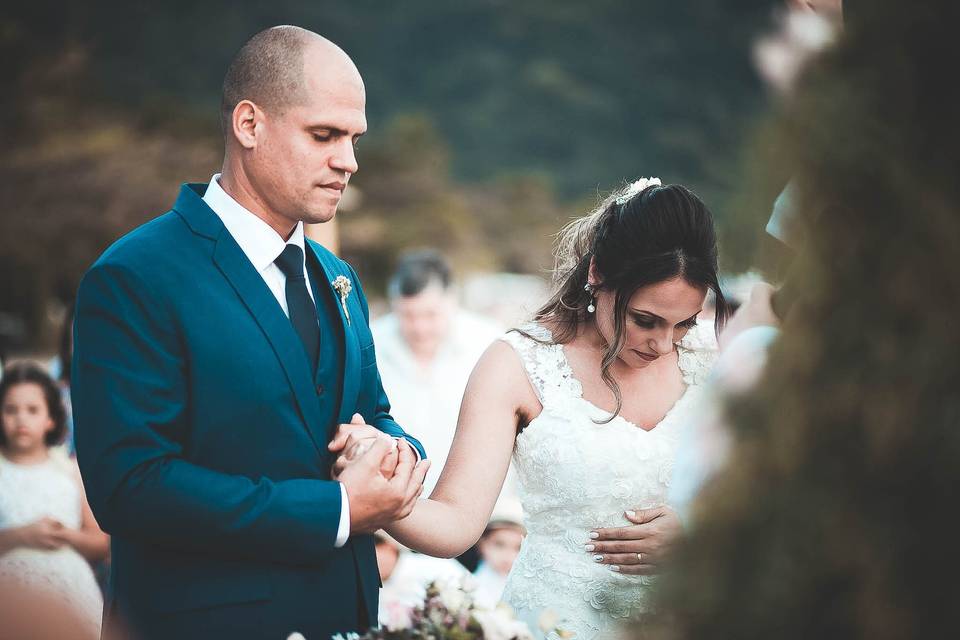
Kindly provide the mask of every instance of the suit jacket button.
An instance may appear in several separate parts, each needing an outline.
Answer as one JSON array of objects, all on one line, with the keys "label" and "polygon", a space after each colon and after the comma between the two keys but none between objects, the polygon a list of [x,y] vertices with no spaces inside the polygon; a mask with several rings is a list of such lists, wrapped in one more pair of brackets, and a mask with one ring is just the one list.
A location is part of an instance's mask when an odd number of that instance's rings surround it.
[{"label": "suit jacket button", "polygon": [[316,384],[316,392],[318,396],[323,394],[325,390],[323,385],[322,384],[318,384],[317,386]]}]

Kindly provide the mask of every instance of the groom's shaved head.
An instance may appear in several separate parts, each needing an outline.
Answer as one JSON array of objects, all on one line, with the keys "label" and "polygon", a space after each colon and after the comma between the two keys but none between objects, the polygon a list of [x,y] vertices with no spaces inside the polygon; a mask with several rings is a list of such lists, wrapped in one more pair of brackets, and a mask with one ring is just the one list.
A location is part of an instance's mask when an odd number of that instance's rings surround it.
[{"label": "groom's shaved head", "polygon": [[240,50],[231,62],[223,81],[221,108],[221,127],[225,137],[231,129],[232,113],[237,104],[243,100],[249,100],[266,111],[281,110],[293,105],[302,105],[308,101],[304,72],[305,55],[308,49],[318,50],[325,57],[341,58],[353,66],[348,56],[332,42],[313,32],[296,26],[285,25],[269,28],[254,35]]},{"label": "groom's shaved head", "polygon": [[368,130],[365,113],[366,95],[362,77],[350,57],[334,43],[308,30],[290,26],[279,26],[260,32],[246,43],[231,63],[224,80],[221,119],[224,136],[224,163],[219,184],[233,197],[244,199],[241,203],[270,224],[282,236],[286,238],[298,222],[321,223],[333,218],[348,180],[359,169],[355,152],[356,141]]}]

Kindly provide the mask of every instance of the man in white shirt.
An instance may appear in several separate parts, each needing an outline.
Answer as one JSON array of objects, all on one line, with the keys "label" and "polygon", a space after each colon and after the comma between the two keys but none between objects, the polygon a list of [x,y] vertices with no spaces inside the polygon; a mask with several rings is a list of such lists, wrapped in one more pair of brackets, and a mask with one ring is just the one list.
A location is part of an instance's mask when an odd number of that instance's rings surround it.
[{"label": "man in white shirt", "polygon": [[397,420],[417,436],[430,453],[432,465],[424,483],[424,495],[428,496],[435,486],[446,460],[455,432],[461,401],[468,378],[481,354],[503,332],[497,325],[458,306],[453,287],[451,269],[445,258],[435,250],[421,250],[402,256],[388,285],[391,312],[371,324],[382,382],[392,402],[392,413]]}]

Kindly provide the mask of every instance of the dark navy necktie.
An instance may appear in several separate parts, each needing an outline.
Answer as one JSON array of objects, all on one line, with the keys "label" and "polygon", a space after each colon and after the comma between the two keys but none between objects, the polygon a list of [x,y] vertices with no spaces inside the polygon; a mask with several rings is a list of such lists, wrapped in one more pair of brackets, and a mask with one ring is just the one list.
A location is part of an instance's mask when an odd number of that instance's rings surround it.
[{"label": "dark navy necktie", "polygon": [[318,360],[320,340],[320,332],[316,307],[307,289],[307,284],[304,273],[304,255],[302,250],[294,244],[288,244],[275,262],[286,277],[285,292],[289,317],[304,347],[313,371],[316,371]]}]

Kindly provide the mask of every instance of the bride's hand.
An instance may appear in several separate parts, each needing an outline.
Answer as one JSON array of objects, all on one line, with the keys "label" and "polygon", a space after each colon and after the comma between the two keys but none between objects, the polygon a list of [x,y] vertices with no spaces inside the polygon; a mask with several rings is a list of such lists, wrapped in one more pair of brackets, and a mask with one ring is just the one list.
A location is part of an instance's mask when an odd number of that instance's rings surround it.
[{"label": "bride's hand", "polygon": [[585,551],[593,556],[595,561],[609,566],[611,570],[628,575],[649,575],[658,573],[658,567],[672,543],[682,534],[682,524],[676,513],[666,505],[648,509],[626,512],[625,517],[632,525],[614,528],[598,528],[590,534],[591,539],[585,543]]}]

